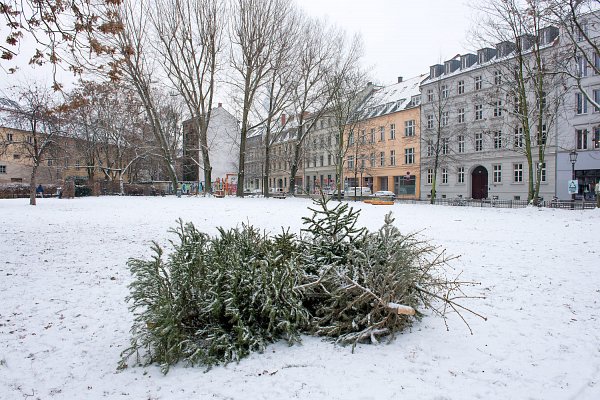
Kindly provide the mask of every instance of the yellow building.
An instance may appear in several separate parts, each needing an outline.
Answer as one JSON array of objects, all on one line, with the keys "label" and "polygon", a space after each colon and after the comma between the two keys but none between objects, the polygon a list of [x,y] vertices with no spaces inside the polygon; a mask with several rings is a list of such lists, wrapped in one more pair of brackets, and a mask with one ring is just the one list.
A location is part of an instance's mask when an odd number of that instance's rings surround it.
[{"label": "yellow building", "polygon": [[420,169],[420,96],[419,85],[426,76],[422,75],[405,81],[401,77],[396,84],[376,88],[359,109],[355,120],[347,125],[344,177],[345,187],[360,186],[369,186],[373,192],[383,190],[394,192],[398,198],[419,199]]}]

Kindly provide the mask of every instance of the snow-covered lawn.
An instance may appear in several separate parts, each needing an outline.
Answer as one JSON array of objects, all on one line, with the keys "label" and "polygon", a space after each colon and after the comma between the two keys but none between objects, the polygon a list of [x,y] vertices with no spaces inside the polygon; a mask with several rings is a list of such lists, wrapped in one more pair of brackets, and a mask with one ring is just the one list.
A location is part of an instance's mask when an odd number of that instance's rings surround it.
[{"label": "snow-covered lawn", "polygon": [[421,231],[421,235],[448,249],[449,254],[463,255],[452,265],[463,272],[463,279],[479,281],[482,285],[469,291],[473,295],[484,293],[487,299],[466,301],[466,305],[489,317],[487,322],[465,314],[474,332],[473,336],[457,317],[450,318],[450,332],[439,317],[429,316],[390,344],[357,346],[355,353],[317,338],[303,337],[303,344],[290,347],[280,343],[270,346],[264,354],[255,354],[237,364],[211,369],[175,367],[164,377],[157,367],[133,367],[117,372],[120,352],[128,345],[131,316],[124,301],[130,277],[126,264],[128,257],[148,257],[150,240],[168,244],[168,231],[179,217],[214,235],[217,226],[232,227],[244,221],[276,233],[283,224],[298,232],[310,202],[303,199],[126,198],[105,197],[68,200],[42,199],[35,208],[27,205],[28,199],[0,201],[0,399],[99,399],[103,398],[162,399],[500,399],[600,399],[600,212],[540,209],[487,209],[418,205],[374,206],[356,203],[363,210],[360,221],[370,229],[379,228],[387,211],[392,210],[403,233]]}]

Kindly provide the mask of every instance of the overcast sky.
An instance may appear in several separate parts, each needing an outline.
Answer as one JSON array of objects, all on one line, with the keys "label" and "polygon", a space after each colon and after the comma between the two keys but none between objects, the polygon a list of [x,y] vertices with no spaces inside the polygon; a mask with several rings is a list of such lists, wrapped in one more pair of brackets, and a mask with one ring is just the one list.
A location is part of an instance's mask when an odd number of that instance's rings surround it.
[{"label": "overcast sky", "polygon": [[[429,72],[429,66],[451,58],[457,54],[473,50],[466,39],[468,30],[473,26],[473,11],[466,2],[474,0],[296,0],[300,7],[310,15],[317,17],[325,17],[331,23],[343,28],[349,35],[360,33],[363,39],[365,53],[364,65],[371,68],[371,79],[377,84],[391,84],[396,82],[398,76],[402,76],[406,79]],[[26,65],[26,59],[22,56],[20,73],[8,77],[1,71],[3,78],[0,84],[0,90],[13,84],[35,80],[51,84],[52,78],[47,72],[47,68],[32,68]],[[72,74],[61,74],[60,80],[67,83],[73,80]]]},{"label": "overcast sky", "polygon": [[371,75],[374,82],[381,84],[395,83],[399,75],[406,79],[429,72],[429,66],[451,58],[457,54],[473,50],[466,39],[467,33],[473,23],[473,11],[464,0],[297,0],[298,4],[310,15],[318,17],[326,17],[328,21],[343,28],[350,34],[357,32],[362,35],[365,52],[365,66],[373,67]]}]

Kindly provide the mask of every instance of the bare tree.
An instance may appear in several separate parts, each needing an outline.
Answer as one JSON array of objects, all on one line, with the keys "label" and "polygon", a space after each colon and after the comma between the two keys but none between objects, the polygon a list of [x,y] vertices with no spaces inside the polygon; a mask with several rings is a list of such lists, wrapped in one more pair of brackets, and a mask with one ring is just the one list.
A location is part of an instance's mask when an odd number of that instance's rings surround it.
[{"label": "bare tree", "polygon": [[437,178],[441,168],[446,168],[453,163],[455,153],[450,145],[451,140],[456,136],[455,124],[451,124],[449,119],[452,104],[450,100],[448,83],[443,82],[440,78],[432,85],[428,85],[427,92],[423,94],[428,99],[428,107],[423,109],[421,132],[421,149],[425,151],[421,156],[422,170],[431,170],[432,175],[430,204],[434,204],[436,198],[437,182]]},{"label": "bare tree", "polygon": [[51,89],[34,84],[29,86],[16,88],[12,98],[17,100],[0,99],[0,108],[4,125],[11,126],[28,133],[21,140],[13,141],[4,141],[0,143],[0,152],[4,153],[9,149],[16,146],[31,161],[30,188],[30,205],[36,205],[37,174],[43,160],[52,147],[58,145],[56,140],[60,132],[61,121],[59,116],[60,110],[58,103]]},{"label": "bare tree", "polygon": [[0,3],[0,12],[7,28],[5,43],[0,48],[2,67],[10,72],[16,72],[16,66],[5,68],[11,61],[18,57],[23,49],[29,50],[32,46],[25,46],[21,43],[35,43],[31,54],[26,55],[30,64],[41,65],[50,62],[55,76],[54,90],[61,88],[61,84],[56,81],[56,74],[58,65],[66,65],[72,72],[82,73],[82,65],[91,54],[99,55],[114,51],[111,47],[101,43],[95,38],[95,33],[114,34],[120,30],[120,25],[113,14],[103,13],[103,5],[118,5],[121,0],[82,0],[64,1],[42,0],[5,0]]},{"label": "bare tree", "polygon": [[293,97],[293,105],[298,123],[295,152],[290,168],[289,192],[293,194],[296,189],[296,176],[299,169],[304,141],[315,127],[320,118],[325,115],[337,92],[331,86],[337,79],[331,78],[328,85],[328,74],[341,76],[356,67],[361,55],[361,43],[358,35],[348,42],[344,32],[319,20],[311,19],[306,19],[301,30],[302,40],[300,44],[296,75],[298,79]]},{"label": "bare tree", "polygon": [[585,87],[582,83],[587,76],[592,74],[600,75],[600,42],[598,38],[600,23],[600,0],[548,0],[549,15],[545,19],[551,23],[556,23],[561,27],[568,51],[566,51],[561,70],[574,81],[578,89],[593,107],[600,108],[600,99],[594,96],[593,91],[590,87]]},{"label": "bare tree", "polygon": [[158,146],[159,154],[163,161],[174,189],[177,188],[178,182],[175,166],[175,160],[169,141],[169,134],[161,117],[160,107],[161,95],[158,86],[160,77],[156,73],[158,63],[148,44],[152,41],[149,34],[148,5],[144,0],[125,0],[121,3],[107,8],[106,14],[118,16],[118,22],[122,28],[116,35],[104,37],[105,40],[118,50],[113,56],[111,76],[117,79],[124,79],[134,88],[146,114],[148,125]]},{"label": "bare tree", "polygon": [[359,39],[357,37],[353,50],[356,54],[348,59],[355,59],[346,66],[339,58],[334,69],[326,76],[327,93],[331,100],[326,114],[332,117],[334,128],[335,139],[333,145],[329,147],[336,169],[335,180],[337,200],[341,200],[342,184],[341,180],[344,170],[344,161],[349,150],[353,147],[349,140],[350,135],[357,137],[360,126],[363,122],[360,113],[360,108],[373,89],[373,85],[367,85],[366,73],[360,69],[357,62],[362,54]]},{"label": "bare tree", "polygon": [[184,100],[192,119],[192,126],[199,139],[199,147],[202,157],[202,165],[204,173],[204,192],[211,192],[212,172],[207,131],[210,121],[217,74],[220,67],[219,58],[222,48],[222,32],[224,24],[224,3],[219,0],[160,0],[149,10],[156,37],[156,50],[160,54],[167,76],[174,87]]},{"label": "bare tree", "polygon": [[237,76],[232,83],[240,93],[241,117],[239,164],[237,195],[241,197],[244,195],[244,190],[246,138],[249,131],[252,127],[251,120],[252,111],[257,93],[266,82],[273,67],[272,61],[278,48],[279,43],[273,39],[279,36],[281,28],[286,26],[286,21],[293,12],[294,8],[290,0],[236,0],[232,11],[233,17],[230,37],[232,44],[232,66]]},{"label": "bare tree", "polygon": [[496,43],[510,42],[514,44],[514,48],[510,55],[497,62],[498,67],[502,69],[502,87],[506,95],[506,110],[510,115],[508,123],[515,133],[512,149],[525,156],[528,167],[528,201],[538,204],[540,185],[545,164],[548,133],[555,122],[559,104],[562,98],[561,91],[565,88],[554,64],[559,57],[555,52],[556,47],[551,35],[546,34],[547,17],[550,11],[547,2],[542,0],[493,0],[480,8],[488,18],[483,25],[483,40],[492,40]]}]

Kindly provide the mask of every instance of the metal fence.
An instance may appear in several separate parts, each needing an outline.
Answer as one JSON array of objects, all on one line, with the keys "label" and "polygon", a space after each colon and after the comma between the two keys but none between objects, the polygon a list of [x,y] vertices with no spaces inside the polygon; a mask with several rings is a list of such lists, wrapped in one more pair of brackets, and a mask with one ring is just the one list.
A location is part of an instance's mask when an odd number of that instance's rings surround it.
[{"label": "metal fence", "polygon": [[[461,206],[487,208],[524,208],[528,206],[529,202],[525,200],[510,200],[488,199],[474,199],[452,198],[441,198],[434,201],[434,205],[457,206]],[[596,202],[590,201],[577,200],[573,201],[569,200],[554,200],[546,201],[542,200],[538,203],[538,207],[566,209],[574,209],[579,210],[592,209],[596,209]],[[429,204],[431,200],[397,200],[398,203],[423,204]]]}]

